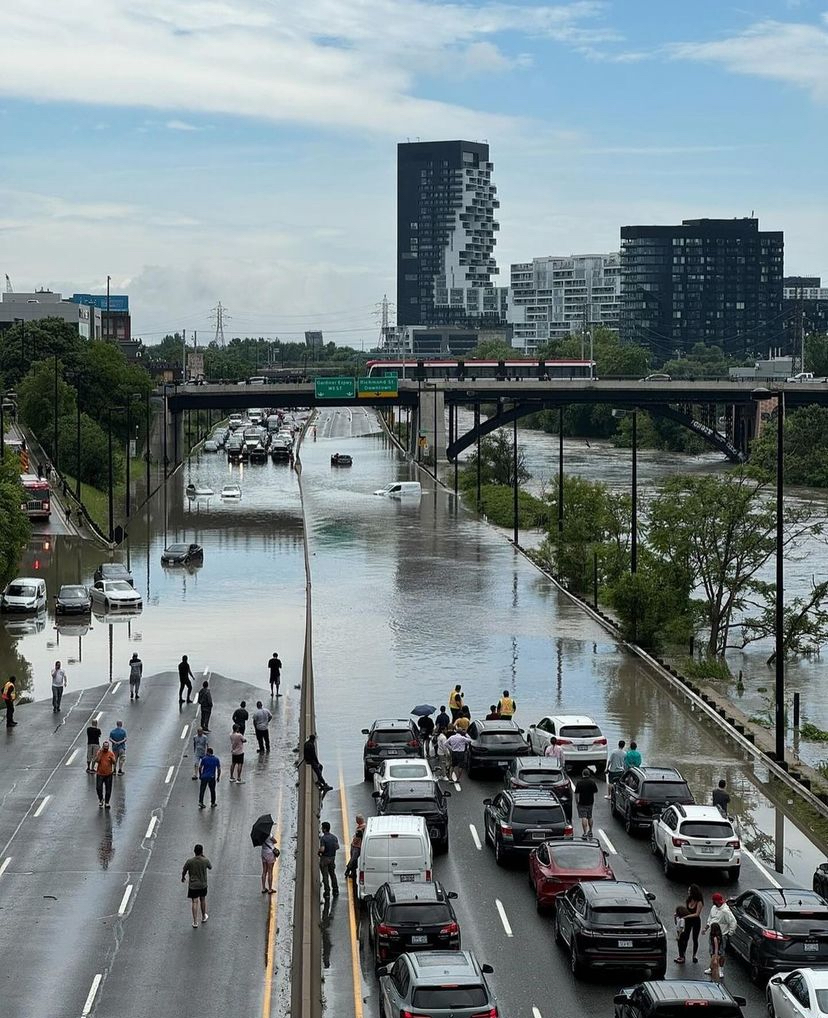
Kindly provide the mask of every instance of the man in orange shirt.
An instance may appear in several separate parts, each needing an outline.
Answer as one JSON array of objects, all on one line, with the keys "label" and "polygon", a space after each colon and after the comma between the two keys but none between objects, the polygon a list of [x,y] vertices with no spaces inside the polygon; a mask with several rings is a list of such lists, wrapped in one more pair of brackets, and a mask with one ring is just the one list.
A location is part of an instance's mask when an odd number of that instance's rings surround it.
[{"label": "man in orange shirt", "polygon": [[95,757],[96,771],[96,790],[99,801],[99,808],[110,809],[110,802],[116,758],[115,754],[111,750],[109,740],[105,740]]}]

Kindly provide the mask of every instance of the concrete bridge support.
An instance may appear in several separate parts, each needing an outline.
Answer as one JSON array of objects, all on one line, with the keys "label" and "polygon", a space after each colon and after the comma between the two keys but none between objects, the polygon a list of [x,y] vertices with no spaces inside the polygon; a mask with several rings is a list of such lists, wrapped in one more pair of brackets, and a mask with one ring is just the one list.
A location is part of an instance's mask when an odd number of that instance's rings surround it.
[{"label": "concrete bridge support", "polygon": [[446,427],[444,389],[435,387],[424,387],[419,394],[419,404],[417,418],[417,426],[414,430],[415,449],[419,446],[423,458],[433,462],[435,451],[437,462],[446,461]]}]

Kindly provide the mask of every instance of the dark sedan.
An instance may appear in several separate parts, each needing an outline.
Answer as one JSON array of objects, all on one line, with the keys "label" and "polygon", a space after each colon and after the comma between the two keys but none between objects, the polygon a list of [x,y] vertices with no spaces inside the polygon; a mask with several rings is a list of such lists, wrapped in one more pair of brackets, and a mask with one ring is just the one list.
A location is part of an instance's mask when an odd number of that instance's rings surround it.
[{"label": "dark sedan", "polygon": [[62,585],[55,599],[55,615],[70,614],[90,614],[92,607],[92,601],[89,591],[85,585]]},{"label": "dark sedan", "polygon": [[177,564],[194,564],[203,562],[203,547],[197,544],[173,544],[166,548],[161,557],[162,564],[170,565]]}]

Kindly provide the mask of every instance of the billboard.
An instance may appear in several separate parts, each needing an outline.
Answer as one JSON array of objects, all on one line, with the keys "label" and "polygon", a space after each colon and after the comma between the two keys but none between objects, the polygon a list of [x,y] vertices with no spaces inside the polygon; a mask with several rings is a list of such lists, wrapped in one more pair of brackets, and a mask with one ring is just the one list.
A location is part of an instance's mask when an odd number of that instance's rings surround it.
[{"label": "billboard", "polygon": [[[106,311],[107,307],[107,298],[105,294],[101,295],[97,294],[81,294],[75,293],[72,297],[72,301],[79,304],[97,308]],[[120,295],[110,294],[109,301],[109,306],[110,312],[129,312],[129,300],[128,295]]]},{"label": "billboard", "polygon": [[305,331],[305,341],[307,346],[311,348],[321,348],[323,345],[323,333],[320,331]]}]

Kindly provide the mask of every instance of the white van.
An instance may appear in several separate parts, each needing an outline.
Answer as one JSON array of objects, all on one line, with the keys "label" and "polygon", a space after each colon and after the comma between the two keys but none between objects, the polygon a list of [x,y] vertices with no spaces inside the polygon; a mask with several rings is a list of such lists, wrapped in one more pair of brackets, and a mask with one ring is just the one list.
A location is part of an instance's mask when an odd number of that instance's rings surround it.
[{"label": "white van", "polygon": [[362,901],[375,894],[384,883],[419,882],[430,882],[432,878],[432,848],[424,818],[419,816],[376,816],[368,818],[358,863],[357,890],[358,899]]},{"label": "white van", "polygon": [[39,578],[25,577],[19,577],[8,584],[0,599],[0,607],[5,612],[39,612],[45,610],[47,595],[45,580]]},{"label": "white van", "polygon": [[395,498],[414,497],[419,498],[422,494],[422,487],[420,481],[399,481],[388,484],[384,488],[376,490],[373,494],[377,495]]}]

